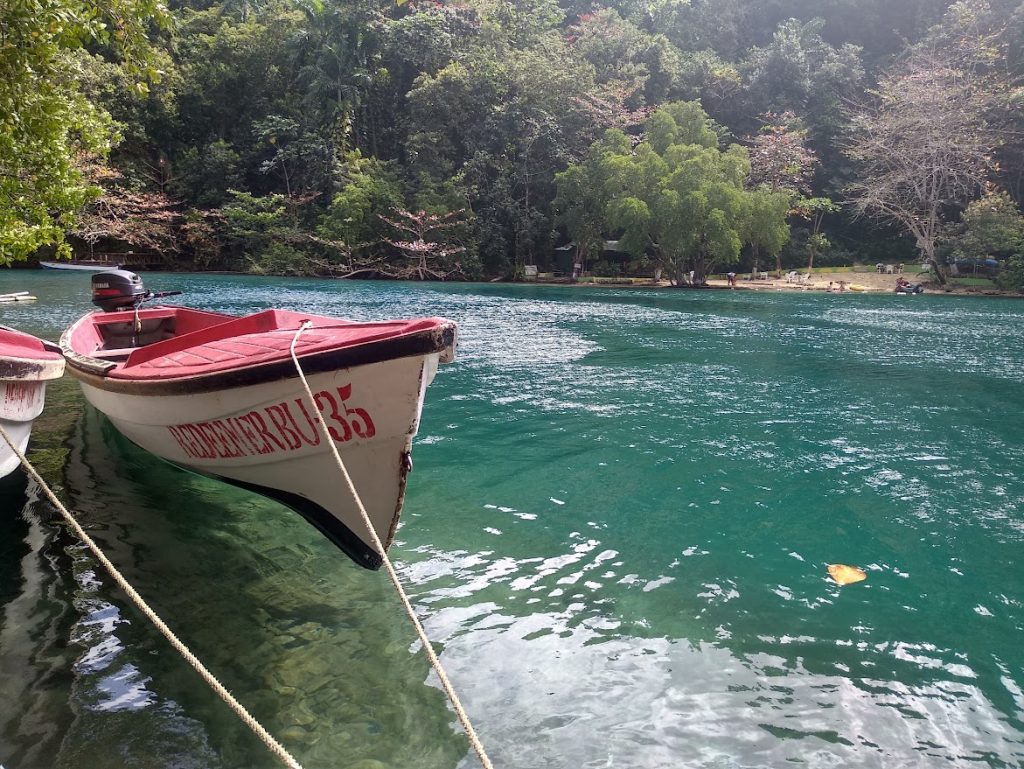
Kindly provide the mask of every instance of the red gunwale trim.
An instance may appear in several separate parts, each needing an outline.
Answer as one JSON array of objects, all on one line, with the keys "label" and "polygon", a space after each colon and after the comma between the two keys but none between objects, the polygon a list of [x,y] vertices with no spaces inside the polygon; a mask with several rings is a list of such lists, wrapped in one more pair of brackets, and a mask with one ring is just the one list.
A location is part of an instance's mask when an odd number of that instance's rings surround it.
[{"label": "red gunwale trim", "polygon": [[[279,322],[295,323],[292,329],[279,329],[281,336],[296,329],[300,320],[309,319],[324,325],[361,327],[378,331],[365,340],[348,339],[348,344],[326,341],[297,352],[305,374],[336,370],[401,358],[442,352],[455,344],[455,323],[441,318],[433,318],[375,324],[359,324],[328,317],[273,310],[241,318],[226,317],[227,321],[138,349],[131,354],[125,363],[112,366],[107,362],[72,349],[73,355],[67,356],[68,368],[75,376],[104,391],[151,396],[208,392],[261,384],[296,377],[296,369],[286,348],[282,353],[268,353],[264,360],[250,360],[240,364],[217,360],[210,366],[197,367],[194,373],[174,375],[160,374],[158,369],[144,365],[159,358],[198,347],[205,341],[232,338],[232,331],[239,332],[246,328],[268,328]],[[68,345],[80,325],[94,316],[89,314],[66,331],[62,344]],[[101,322],[125,322],[133,313],[116,313],[126,317],[95,316]],[[142,311],[140,317],[155,317],[146,313],[154,311]],[[133,375],[133,368],[143,376]]]},{"label": "red gunwale trim", "polygon": [[41,340],[28,334],[3,327],[0,331],[0,380],[13,381],[41,381],[58,378],[63,374],[64,362],[60,353],[46,348]]}]

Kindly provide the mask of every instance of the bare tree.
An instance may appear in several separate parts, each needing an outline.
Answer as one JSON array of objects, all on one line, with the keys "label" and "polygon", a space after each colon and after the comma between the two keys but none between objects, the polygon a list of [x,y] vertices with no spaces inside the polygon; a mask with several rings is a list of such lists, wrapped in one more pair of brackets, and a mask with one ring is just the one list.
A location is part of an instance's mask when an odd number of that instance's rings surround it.
[{"label": "bare tree", "polygon": [[[808,131],[796,114],[790,111],[779,113],[768,112],[761,115],[762,127],[758,135],[748,138],[751,167],[750,183],[768,190],[773,193],[788,195],[790,204],[789,214],[795,214],[811,220],[813,225],[812,247],[809,271],[813,265],[814,254],[827,244],[827,239],[820,232],[824,214],[834,210],[822,211],[832,202],[825,198],[811,198],[813,180],[821,161],[817,153],[807,145]],[[777,276],[782,276],[781,252],[786,240],[776,240],[774,251]],[[758,271],[760,241],[751,241],[753,253],[753,272]],[[807,212],[812,209],[819,212],[813,215]],[[754,221],[761,218],[755,214]]]},{"label": "bare tree", "polygon": [[976,38],[953,46],[927,45],[915,49],[880,81],[873,103],[854,110],[851,116],[852,134],[844,150],[857,166],[859,179],[847,188],[851,203],[857,214],[901,226],[914,237],[922,260],[931,265],[940,283],[945,283],[943,268],[936,262],[935,248],[945,220],[978,195],[995,164],[993,154],[1001,136],[993,116],[1008,90],[1006,81],[991,68],[991,47]]},{"label": "bare tree", "polygon": [[402,279],[443,280],[462,274],[462,264],[449,258],[466,251],[461,244],[443,241],[446,235],[450,235],[451,230],[462,224],[463,209],[442,214],[429,214],[423,210],[413,212],[397,208],[393,213],[394,218],[379,217],[410,240],[386,240],[388,244],[399,250],[408,261],[394,276]]},{"label": "bare tree", "polygon": [[787,191],[795,196],[810,196],[813,178],[820,163],[817,153],[807,145],[808,130],[791,110],[780,113],[765,113],[759,116],[763,126],[758,134],[747,138],[751,168],[750,183],[755,186],[762,185],[774,192]]},{"label": "bare tree", "polygon": [[152,253],[164,259],[181,251],[181,239],[179,229],[183,222],[178,202],[161,192],[134,191],[126,186],[124,176],[93,158],[79,158],[79,165],[86,179],[102,189],[102,195],[79,212],[77,224],[67,233],[88,245],[90,252],[98,242],[116,248],[129,247]]}]

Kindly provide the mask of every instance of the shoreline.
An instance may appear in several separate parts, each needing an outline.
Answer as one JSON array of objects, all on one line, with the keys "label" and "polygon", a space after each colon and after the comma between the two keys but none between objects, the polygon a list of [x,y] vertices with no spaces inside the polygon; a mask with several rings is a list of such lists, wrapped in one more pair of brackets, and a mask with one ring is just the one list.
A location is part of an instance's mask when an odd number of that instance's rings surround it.
[{"label": "shoreline", "polygon": [[[725,278],[709,278],[704,286],[673,286],[666,280],[602,277],[585,279],[574,282],[567,278],[538,278],[531,280],[514,280],[496,279],[472,281],[441,281],[454,283],[467,282],[519,285],[539,285],[579,287],[636,288],[669,288],[681,290],[709,290],[773,291],[783,293],[822,292],[827,294],[830,281],[834,287],[832,293],[895,294],[895,282],[899,275],[870,272],[821,272],[813,275],[812,279],[805,283],[788,282],[785,277],[754,280],[738,276],[735,287],[730,287]],[[934,281],[921,278],[922,273],[904,273],[904,277],[912,283],[920,282],[926,295],[976,296],[1024,299],[1024,292],[989,287],[940,285]],[[345,280],[336,276],[307,276],[257,275],[248,272],[227,270],[167,270],[145,271],[133,270],[143,275],[152,272],[201,275],[225,275],[247,277],[289,278],[294,277],[323,280]],[[8,269],[26,268],[24,264],[8,265]],[[846,283],[845,291],[837,290],[840,280]],[[398,282],[434,282],[430,281],[393,281]]]},{"label": "shoreline", "polygon": [[[897,275],[874,273],[829,272],[825,273],[815,273],[812,279],[806,283],[787,282],[786,277],[755,280],[738,277],[735,287],[730,287],[726,279],[718,278],[709,278],[703,287],[680,286],[678,290],[736,290],[743,291],[793,293],[816,292],[829,293],[829,282],[833,284],[833,294],[894,294]],[[991,287],[940,285],[932,280],[920,279],[919,275],[908,273],[903,276],[911,283],[920,282],[926,295],[969,296],[1024,299],[1024,293]],[[531,281],[507,281],[525,285],[589,286],[620,288],[675,288],[667,281],[616,279],[583,280],[573,283],[566,280],[539,279]],[[844,281],[847,285],[844,291],[838,291],[839,281]]]}]

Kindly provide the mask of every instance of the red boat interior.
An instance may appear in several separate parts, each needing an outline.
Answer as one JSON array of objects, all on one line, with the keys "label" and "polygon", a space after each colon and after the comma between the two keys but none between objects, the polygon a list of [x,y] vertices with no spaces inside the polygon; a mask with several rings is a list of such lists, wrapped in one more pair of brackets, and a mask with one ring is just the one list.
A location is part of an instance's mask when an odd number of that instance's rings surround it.
[{"label": "red boat interior", "polygon": [[221,324],[234,319],[231,315],[174,307],[159,307],[138,312],[138,318],[132,310],[107,313],[94,313],[78,324],[71,337],[71,345],[75,352],[83,355],[117,361],[124,361],[136,349]]},{"label": "red boat interior", "polygon": [[0,329],[0,357],[6,358],[36,360],[57,360],[62,357],[59,351],[47,349],[39,339],[31,335],[9,329]]},{"label": "red boat interior", "polygon": [[295,332],[303,321],[308,320],[314,324],[303,333],[296,347],[297,354],[303,355],[371,343],[433,328],[446,322],[437,318],[360,323],[284,310],[270,310],[242,317],[175,307],[159,307],[139,311],[138,316],[132,311],[93,314],[73,332],[70,345],[79,354],[118,363],[106,376],[130,379],[163,379],[219,372],[288,359]]}]

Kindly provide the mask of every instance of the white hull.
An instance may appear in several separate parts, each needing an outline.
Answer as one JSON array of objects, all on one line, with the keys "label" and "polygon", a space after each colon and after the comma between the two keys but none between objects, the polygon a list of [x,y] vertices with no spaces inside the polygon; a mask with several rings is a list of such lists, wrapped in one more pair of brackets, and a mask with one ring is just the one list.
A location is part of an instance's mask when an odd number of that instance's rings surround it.
[{"label": "white hull", "polygon": [[[187,394],[142,395],[102,389],[102,378],[82,378],[81,385],[88,402],[107,415],[120,432],[141,447],[177,465],[274,496],[294,508],[366,566],[376,567],[380,557],[370,546],[366,528],[327,443],[322,438],[315,422],[317,413],[322,415],[385,549],[391,544],[402,505],[412,440],[418,428],[425,390],[437,370],[438,353],[392,359],[308,376],[317,412],[312,409],[297,376],[261,384]],[[331,521],[333,517],[363,544],[338,541],[351,538]]]},{"label": "white hull", "polygon": [[[32,428],[32,422],[12,422],[0,418],[0,424],[22,454],[26,451]],[[17,469],[20,464],[20,460],[5,441],[0,441],[0,478],[5,477]]]},{"label": "white hull", "polygon": [[40,261],[40,266],[45,269],[73,271],[94,272],[106,271],[116,269],[116,265],[112,264],[79,264],[68,262]]},{"label": "white hull", "polygon": [[[0,384],[0,425],[22,453],[26,451],[34,421],[40,414],[43,408],[45,397],[45,381],[3,380]],[[0,477],[6,477],[19,466],[20,460],[7,443],[0,438]]]}]

